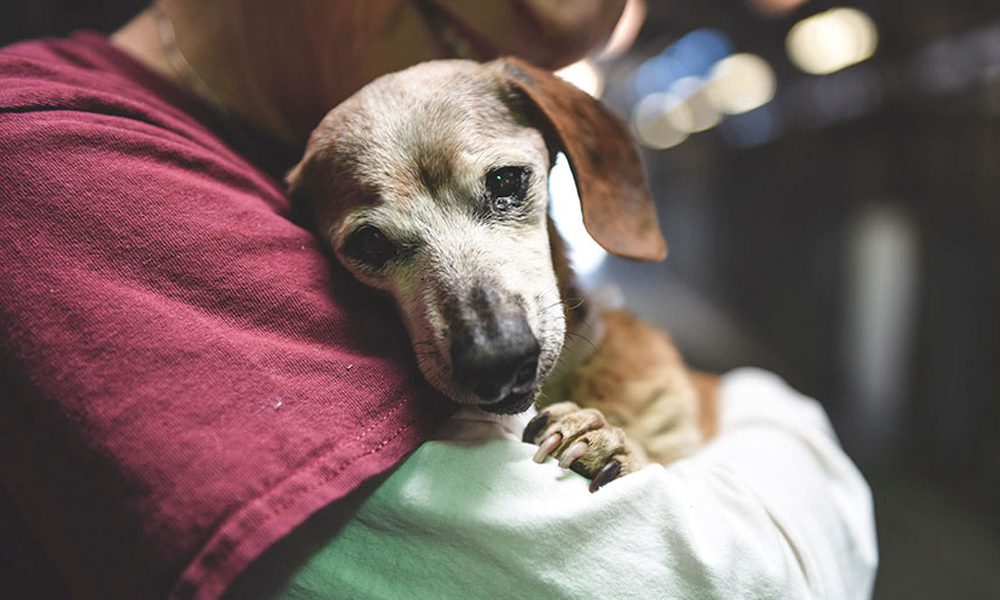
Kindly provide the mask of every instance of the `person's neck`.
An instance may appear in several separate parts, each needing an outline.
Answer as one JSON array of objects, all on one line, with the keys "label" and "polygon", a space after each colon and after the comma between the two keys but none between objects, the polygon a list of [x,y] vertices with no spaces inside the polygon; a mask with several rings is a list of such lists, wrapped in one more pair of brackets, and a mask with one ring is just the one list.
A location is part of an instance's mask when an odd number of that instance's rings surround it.
[{"label": "person's neck", "polygon": [[269,92],[263,69],[246,63],[247,57],[239,51],[241,40],[232,39],[233,27],[211,29],[205,25],[221,20],[203,15],[197,27],[188,26],[185,15],[171,13],[170,7],[152,6],[110,36],[112,43],[154,71],[203,100],[221,114],[234,115],[288,144],[303,145],[307,133],[299,130],[276,104]]}]

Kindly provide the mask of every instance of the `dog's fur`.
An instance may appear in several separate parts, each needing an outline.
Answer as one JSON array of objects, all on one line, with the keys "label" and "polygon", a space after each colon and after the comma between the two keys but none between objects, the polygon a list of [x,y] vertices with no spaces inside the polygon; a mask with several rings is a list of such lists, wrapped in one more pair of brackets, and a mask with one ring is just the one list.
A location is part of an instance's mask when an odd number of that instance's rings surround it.
[{"label": "dog's fur", "polygon": [[[312,135],[304,158],[287,176],[292,199],[310,214],[321,237],[328,241],[339,259],[361,282],[389,293],[395,300],[409,332],[416,359],[429,382],[458,404],[475,404],[493,412],[520,412],[534,400],[558,361],[567,328],[579,327],[583,312],[564,300],[577,296],[560,241],[547,217],[547,177],[555,151],[565,151],[574,169],[588,231],[608,250],[627,257],[656,260],[666,253],[635,149],[623,124],[596,101],[550,74],[515,59],[502,59],[483,65],[466,61],[435,61],[380,78],[331,111]],[[668,337],[625,312],[603,315],[606,334],[589,359],[549,386],[551,399],[577,402],[552,405],[533,423],[525,437],[536,442],[548,440],[549,451],[572,458],[573,468],[593,478],[608,461],[618,461],[621,474],[638,468],[650,457],[663,463],[691,451],[700,441],[697,391]],[[486,178],[502,176],[503,168],[520,193],[499,198]],[[497,385],[484,387],[471,373],[496,375]],[[585,456],[570,443],[584,441],[590,450]]]}]

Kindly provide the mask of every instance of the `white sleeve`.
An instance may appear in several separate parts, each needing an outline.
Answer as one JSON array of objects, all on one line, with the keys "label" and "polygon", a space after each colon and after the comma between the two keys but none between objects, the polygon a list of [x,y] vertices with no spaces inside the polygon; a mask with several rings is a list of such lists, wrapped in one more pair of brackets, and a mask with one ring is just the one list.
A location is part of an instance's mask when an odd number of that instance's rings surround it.
[{"label": "white sleeve", "polygon": [[280,596],[287,598],[366,597],[397,598],[616,598],[861,599],[871,595],[877,558],[871,495],[865,481],[837,443],[826,416],[816,402],[797,394],[778,378],[764,371],[745,369],[724,376],[721,389],[721,428],[719,437],[697,455],[666,468],[655,465],[611,483],[592,495],[585,480],[549,461],[541,466],[530,461],[535,447],[518,442],[510,433],[428,442],[385,481],[338,534],[314,530],[310,557],[297,563]]}]

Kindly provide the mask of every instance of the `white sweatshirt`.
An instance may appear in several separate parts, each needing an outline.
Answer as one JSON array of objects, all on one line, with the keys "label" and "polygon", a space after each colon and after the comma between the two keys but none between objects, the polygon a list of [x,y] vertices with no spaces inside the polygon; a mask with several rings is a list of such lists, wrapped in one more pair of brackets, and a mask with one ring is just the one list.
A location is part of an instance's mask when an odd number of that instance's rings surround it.
[{"label": "white sweatshirt", "polygon": [[592,495],[584,478],[558,467],[552,458],[540,466],[531,460],[536,448],[519,440],[531,413],[506,418],[468,409],[453,417],[436,440],[424,444],[376,490],[338,534],[331,533],[294,569],[279,598],[491,598],[546,599],[564,598],[775,599],[859,599],[870,597],[878,560],[870,488],[839,446],[819,404],[793,391],[780,378],[761,370],[741,369],[722,378],[720,435],[700,453],[666,468],[655,464],[611,483]]}]

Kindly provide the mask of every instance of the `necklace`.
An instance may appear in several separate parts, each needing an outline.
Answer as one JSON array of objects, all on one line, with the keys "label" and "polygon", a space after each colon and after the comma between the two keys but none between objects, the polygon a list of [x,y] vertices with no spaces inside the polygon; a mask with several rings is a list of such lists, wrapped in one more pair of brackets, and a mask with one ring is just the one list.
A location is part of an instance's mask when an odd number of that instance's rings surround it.
[{"label": "necklace", "polygon": [[162,48],[169,66],[191,92],[205,101],[217,112],[223,115],[227,115],[228,111],[217,94],[196,71],[180,50],[172,21],[159,3],[154,3],[151,8],[157,27]]}]

